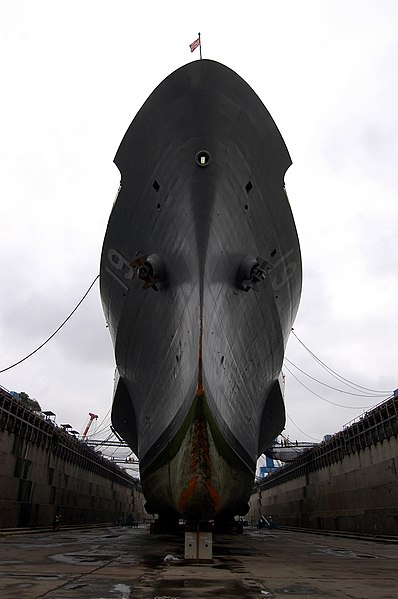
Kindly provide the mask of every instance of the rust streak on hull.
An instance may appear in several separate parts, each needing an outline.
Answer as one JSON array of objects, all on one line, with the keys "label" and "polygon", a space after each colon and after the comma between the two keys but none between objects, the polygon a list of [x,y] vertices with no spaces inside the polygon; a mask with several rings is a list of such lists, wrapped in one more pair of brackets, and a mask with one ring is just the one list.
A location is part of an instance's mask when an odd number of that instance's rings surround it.
[{"label": "rust streak on hull", "polygon": [[193,426],[193,432],[191,444],[190,467],[191,475],[188,483],[185,489],[181,493],[178,504],[179,510],[189,518],[198,512],[198,505],[203,506],[200,508],[203,513],[203,520],[207,519],[217,512],[220,507],[220,496],[212,484],[211,479],[211,461],[209,449],[208,434],[208,426],[203,412],[202,399],[203,389],[199,395],[199,389],[197,398],[198,406],[197,412]]}]

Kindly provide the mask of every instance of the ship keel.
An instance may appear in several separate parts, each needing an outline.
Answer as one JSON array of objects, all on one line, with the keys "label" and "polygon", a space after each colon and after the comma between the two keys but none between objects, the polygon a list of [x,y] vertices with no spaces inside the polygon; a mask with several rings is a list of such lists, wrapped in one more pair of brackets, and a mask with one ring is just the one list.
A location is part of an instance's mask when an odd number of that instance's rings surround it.
[{"label": "ship keel", "polygon": [[140,473],[144,494],[148,499],[145,509],[150,513],[155,513],[168,518],[172,515],[190,522],[205,522],[238,514],[243,515],[248,511],[247,499],[253,486],[254,474],[239,458],[228,445],[212,417],[204,393],[198,393],[193,402],[189,413],[180,430],[151,466]]}]

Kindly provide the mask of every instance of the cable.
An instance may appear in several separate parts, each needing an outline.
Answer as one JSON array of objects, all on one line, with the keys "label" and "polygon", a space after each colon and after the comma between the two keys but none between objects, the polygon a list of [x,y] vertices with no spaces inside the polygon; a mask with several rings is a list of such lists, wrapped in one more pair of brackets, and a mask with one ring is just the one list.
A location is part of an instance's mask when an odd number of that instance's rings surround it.
[{"label": "cable", "polygon": [[300,368],[292,362],[287,358],[285,356],[285,362],[287,362],[297,369],[298,370],[303,374],[313,380],[324,386],[344,394],[350,395],[358,397],[374,397],[378,398],[382,395],[380,394],[375,395],[373,394],[366,394],[354,393],[350,392],[334,387],[323,382],[307,373]]},{"label": "cable", "polygon": [[103,433],[106,431],[110,430],[110,419],[109,422],[105,423],[105,421],[108,417],[110,410],[110,408],[97,428],[96,426],[94,431],[87,435],[87,438],[93,438],[98,437],[98,435]]},{"label": "cable", "polygon": [[96,437],[100,434],[104,433],[109,431],[110,427],[110,420],[109,422],[105,422],[100,426],[95,428],[95,430],[90,430],[89,435],[88,433],[87,438]]},{"label": "cable", "polygon": [[292,423],[302,434],[311,439],[317,442],[317,443],[321,442],[319,440],[314,438],[307,434],[303,431],[300,429],[287,412],[286,413],[287,418],[292,422]]},{"label": "cable", "polygon": [[360,389],[374,393],[382,395],[387,393],[391,393],[391,390],[385,391],[376,390],[365,387],[357,384],[343,377],[329,367],[308,348],[299,338],[292,327],[291,331],[294,336],[298,341],[315,360],[325,369],[333,376],[342,382],[343,382],[348,386],[357,390]]},{"label": "cable", "polygon": [[122,448],[116,447],[115,447],[113,451],[109,454],[106,455],[111,458],[117,451],[121,449]]},{"label": "cable", "polygon": [[106,419],[110,413],[110,407],[101,421],[98,425],[99,428],[102,427],[103,424]]},{"label": "cable", "polygon": [[315,392],[313,391],[295,376],[287,366],[285,366],[285,369],[306,389],[311,393],[320,399],[335,406],[344,408],[349,409],[368,409],[374,407],[374,403],[372,406],[348,406],[336,403],[321,396]]},{"label": "cable", "polygon": [[100,443],[97,443],[99,444],[95,447],[101,447],[105,445],[111,438],[113,434],[111,431],[106,438]]},{"label": "cable", "polygon": [[70,314],[54,332],[51,336],[46,339],[42,344],[33,351],[26,356],[15,363],[1,370],[0,369],[0,374],[5,372],[11,369],[20,364],[29,358],[37,352],[53,338],[66,323],[72,316],[79,307],[84,300],[99,277],[101,275],[97,275],[86,292],[82,298]]}]

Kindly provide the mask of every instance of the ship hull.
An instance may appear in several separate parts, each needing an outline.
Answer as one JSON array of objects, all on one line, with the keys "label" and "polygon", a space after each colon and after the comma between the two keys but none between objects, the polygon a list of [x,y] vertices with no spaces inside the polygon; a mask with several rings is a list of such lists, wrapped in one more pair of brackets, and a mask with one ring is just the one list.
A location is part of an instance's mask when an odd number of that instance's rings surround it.
[{"label": "ship hull", "polygon": [[148,503],[147,508],[151,513],[167,514],[185,518],[190,521],[208,521],[218,515],[239,514],[243,515],[248,511],[247,499],[253,484],[253,472],[236,455],[225,441],[212,416],[204,396],[197,395],[192,403],[190,411],[179,432],[157,459],[145,472],[143,479],[143,490],[145,495],[152,498]]},{"label": "ship hull", "polygon": [[121,173],[121,186],[107,228],[101,262],[101,292],[104,310],[114,343],[117,369],[112,419],[116,429],[140,458],[140,474],[149,512],[172,514],[192,520],[202,521],[224,514],[245,513],[257,457],[284,427],[285,414],[279,378],[287,339],[297,310],[301,287],[301,262],[297,236],[282,178],[291,161],[281,136],[265,107],[247,84],[232,71],[214,61],[196,61],[174,72],[152,93],[128,129],[114,160]]}]

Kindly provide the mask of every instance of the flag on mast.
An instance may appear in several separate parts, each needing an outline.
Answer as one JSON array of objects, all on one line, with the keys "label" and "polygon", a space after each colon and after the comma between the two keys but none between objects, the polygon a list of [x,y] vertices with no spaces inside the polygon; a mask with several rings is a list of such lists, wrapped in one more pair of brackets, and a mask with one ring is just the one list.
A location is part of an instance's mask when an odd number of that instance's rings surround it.
[{"label": "flag on mast", "polygon": [[196,40],[189,45],[191,52],[193,52],[196,48],[200,46],[200,38],[199,36]]}]

